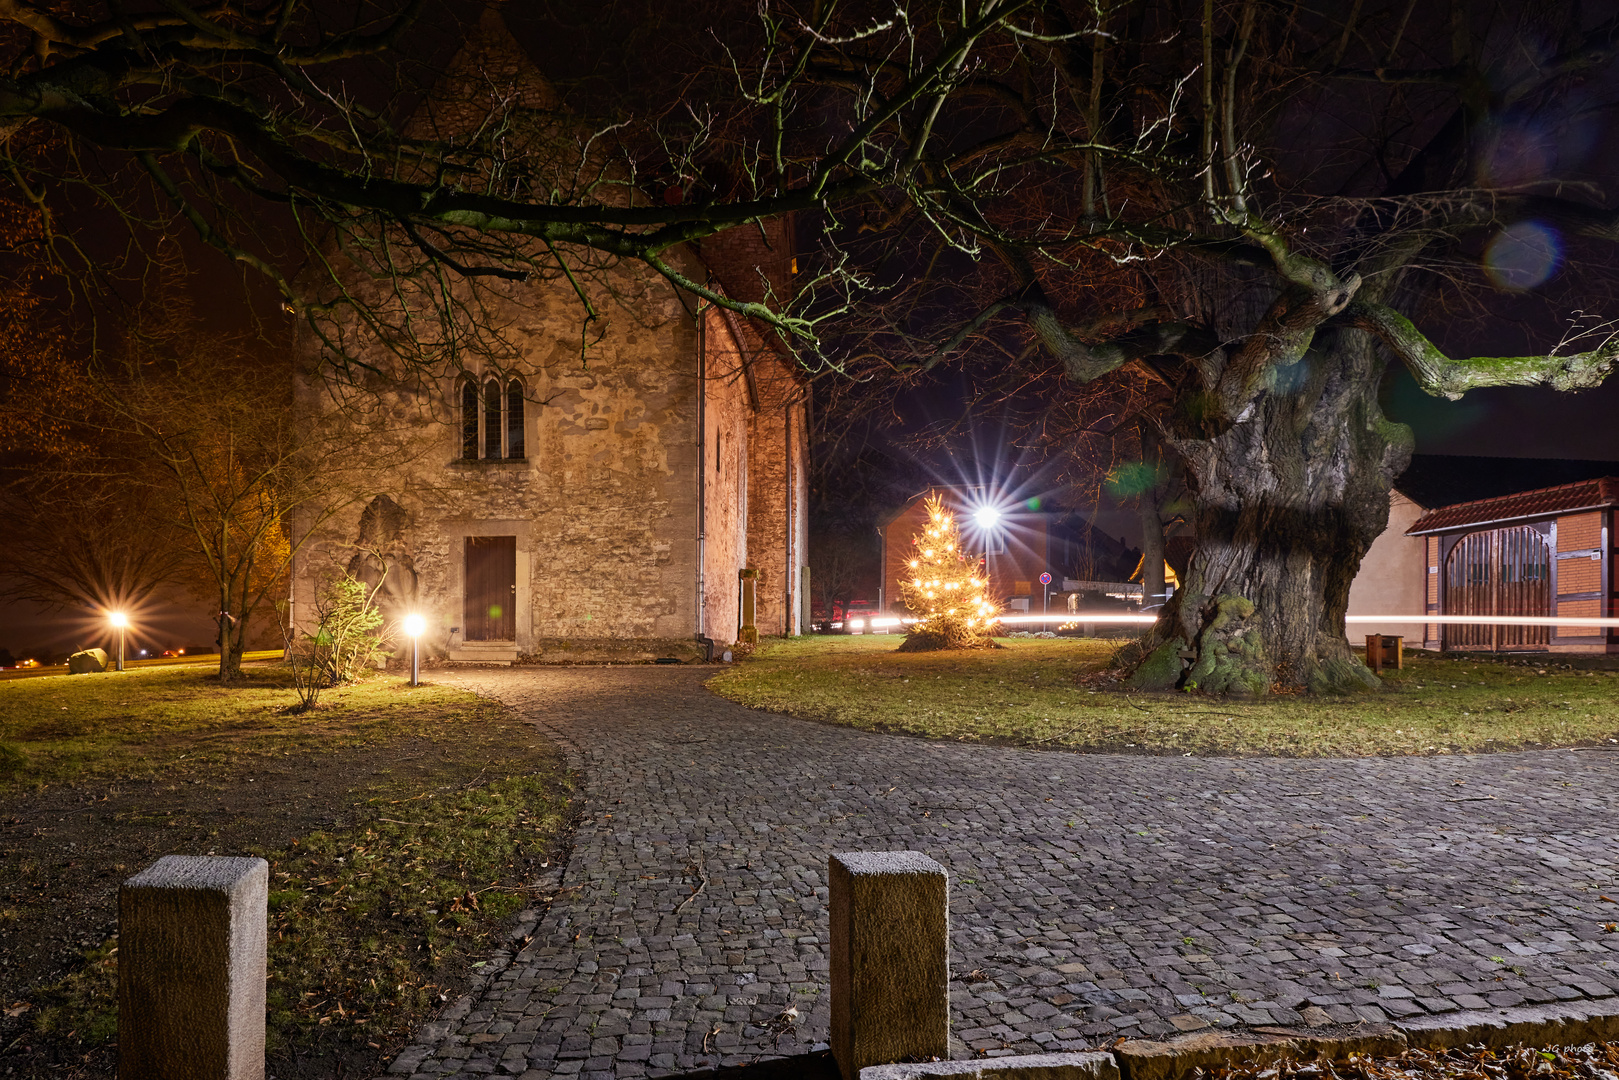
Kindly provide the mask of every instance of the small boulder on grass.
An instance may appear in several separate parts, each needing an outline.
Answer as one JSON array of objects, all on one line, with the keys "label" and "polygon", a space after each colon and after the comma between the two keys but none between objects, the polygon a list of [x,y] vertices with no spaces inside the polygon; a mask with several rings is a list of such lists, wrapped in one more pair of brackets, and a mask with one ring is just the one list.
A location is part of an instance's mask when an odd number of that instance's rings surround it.
[{"label": "small boulder on grass", "polygon": [[68,667],[70,674],[93,673],[105,672],[108,665],[108,654],[100,648],[94,648],[73,653],[69,658]]},{"label": "small boulder on grass", "polygon": [[963,550],[953,517],[945,509],[939,496],[930,496],[925,504],[930,518],[924,532],[913,538],[913,550],[906,564],[908,575],[899,581],[903,602],[919,616],[897,651],[908,652],[997,647],[990,636],[997,606],[987,595],[987,581],[977,560]]}]

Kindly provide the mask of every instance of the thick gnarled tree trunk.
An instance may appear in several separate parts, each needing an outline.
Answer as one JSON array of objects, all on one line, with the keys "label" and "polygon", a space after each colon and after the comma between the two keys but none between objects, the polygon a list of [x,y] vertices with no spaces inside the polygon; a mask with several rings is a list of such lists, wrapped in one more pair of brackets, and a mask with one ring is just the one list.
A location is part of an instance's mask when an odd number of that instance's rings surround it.
[{"label": "thick gnarled tree trunk", "polygon": [[1243,417],[1219,433],[1175,439],[1193,495],[1198,548],[1180,590],[1142,644],[1144,655],[1130,679],[1135,687],[1257,694],[1277,689],[1346,690],[1377,686],[1377,680],[1350,651],[1343,624],[1350,585],[1366,550],[1387,525],[1390,486],[1410,457],[1409,433],[1383,419],[1376,400],[1375,356],[1366,335],[1348,330],[1335,335],[1279,374],[1277,392],[1260,394]]},{"label": "thick gnarled tree trunk", "polygon": [[1390,485],[1410,460],[1409,431],[1384,419],[1376,403],[1376,357],[1366,334],[1343,330],[1280,374],[1278,392],[1260,394],[1241,420],[1202,438],[1187,433],[1174,440],[1193,498],[1198,548],[1179,591],[1141,644],[1130,684],[1143,689],[1263,694],[1275,689],[1329,692],[1372,688],[1379,682],[1350,649],[1343,626],[1350,586],[1368,546],[1387,527]]}]

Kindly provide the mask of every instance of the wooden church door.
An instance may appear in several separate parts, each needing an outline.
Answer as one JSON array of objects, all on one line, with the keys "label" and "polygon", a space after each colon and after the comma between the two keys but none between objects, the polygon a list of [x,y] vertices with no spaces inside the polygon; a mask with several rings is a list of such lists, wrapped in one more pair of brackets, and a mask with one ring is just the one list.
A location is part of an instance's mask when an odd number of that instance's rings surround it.
[{"label": "wooden church door", "polygon": [[465,641],[515,641],[515,536],[466,537],[465,556]]}]

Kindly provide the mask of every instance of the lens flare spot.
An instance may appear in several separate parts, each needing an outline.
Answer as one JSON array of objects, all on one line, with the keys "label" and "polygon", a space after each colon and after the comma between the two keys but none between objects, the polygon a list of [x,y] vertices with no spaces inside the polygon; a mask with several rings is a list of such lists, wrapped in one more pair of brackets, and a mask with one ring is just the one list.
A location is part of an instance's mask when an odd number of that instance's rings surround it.
[{"label": "lens flare spot", "polygon": [[1166,470],[1160,465],[1143,461],[1136,461],[1117,464],[1105,478],[1104,482],[1109,493],[1118,498],[1126,498],[1139,495],[1156,487],[1168,478]]},{"label": "lens flare spot", "polygon": [[1557,269],[1561,253],[1560,237],[1552,228],[1539,222],[1527,221],[1507,226],[1490,241],[1484,256],[1484,269],[1494,284],[1502,290],[1525,291],[1543,284]]},{"label": "lens flare spot", "polygon": [[1511,187],[1541,180],[1553,174],[1557,165],[1557,145],[1553,132],[1533,123],[1507,121],[1499,128],[1483,149],[1482,171],[1493,185]]}]

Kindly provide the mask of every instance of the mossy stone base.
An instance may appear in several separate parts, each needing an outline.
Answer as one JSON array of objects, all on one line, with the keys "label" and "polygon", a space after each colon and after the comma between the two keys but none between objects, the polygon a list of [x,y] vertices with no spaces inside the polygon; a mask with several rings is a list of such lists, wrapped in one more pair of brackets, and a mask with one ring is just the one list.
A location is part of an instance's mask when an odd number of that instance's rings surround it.
[{"label": "mossy stone base", "polygon": [[1174,689],[1179,680],[1183,666],[1180,653],[1183,646],[1179,639],[1172,639],[1160,645],[1147,655],[1127,680],[1127,685],[1135,689],[1154,691],[1165,691]]},{"label": "mossy stone base", "polygon": [[1198,657],[1186,675],[1185,686],[1213,693],[1261,695],[1270,691],[1269,665],[1259,627],[1248,622],[1255,613],[1255,605],[1244,596],[1222,595],[1216,599],[1216,614],[1201,635]]}]

